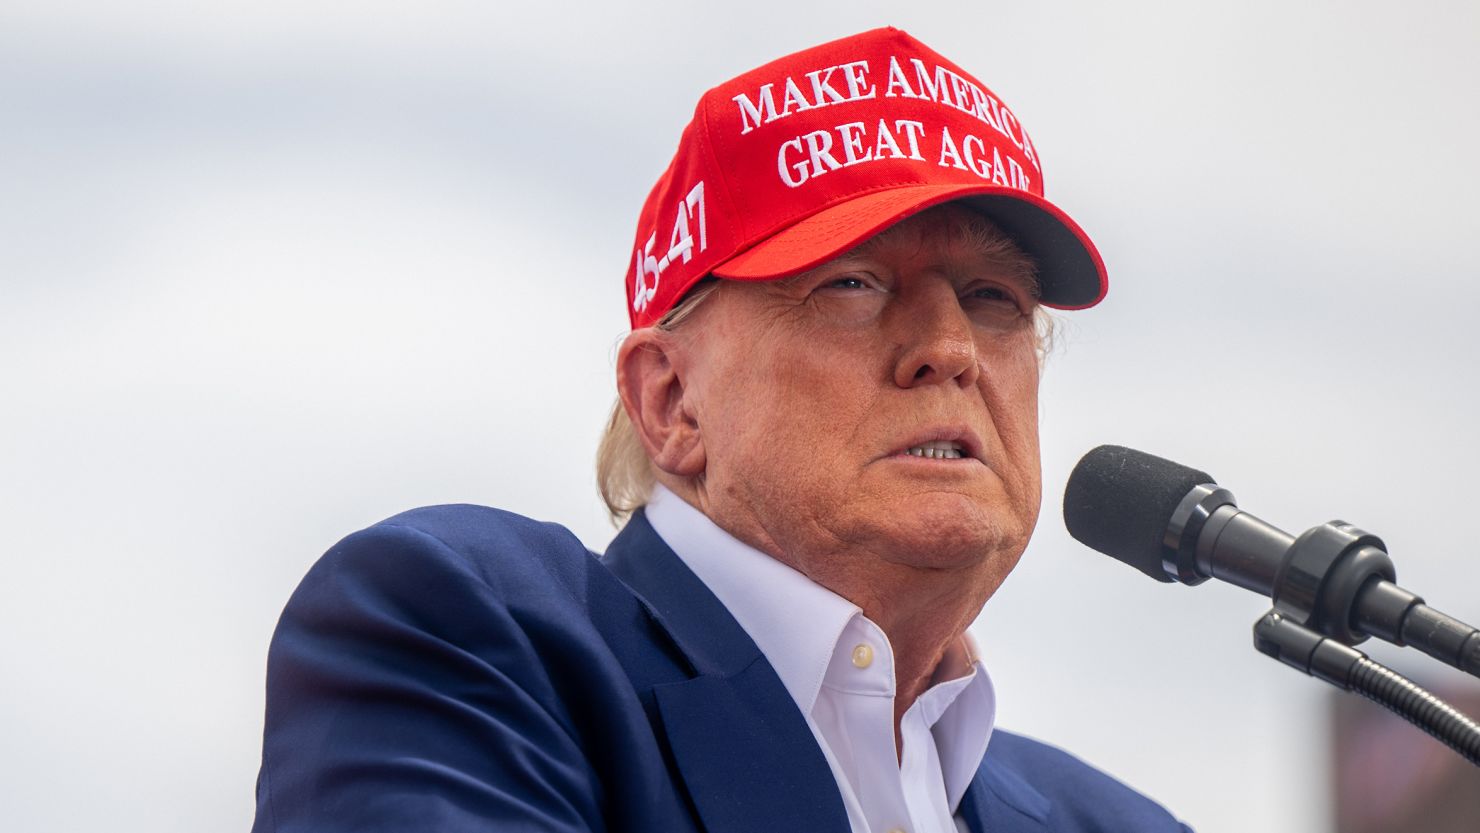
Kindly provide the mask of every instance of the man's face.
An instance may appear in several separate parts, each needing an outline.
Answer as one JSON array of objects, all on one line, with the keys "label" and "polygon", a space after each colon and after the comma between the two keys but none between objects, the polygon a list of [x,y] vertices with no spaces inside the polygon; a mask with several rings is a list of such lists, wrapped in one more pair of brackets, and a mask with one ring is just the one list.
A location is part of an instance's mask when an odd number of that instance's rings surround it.
[{"label": "man's face", "polygon": [[703,440],[704,470],[697,483],[700,506],[722,527],[826,584],[841,571],[875,570],[884,563],[910,568],[984,571],[999,583],[1021,555],[1036,520],[1040,499],[1037,411],[1038,362],[1031,277],[1000,253],[985,250],[969,228],[983,222],[964,207],[946,205],[915,215],[850,253],[793,279],[753,283],[725,282],[680,329],[685,347],[675,362],[684,380],[684,399]]}]

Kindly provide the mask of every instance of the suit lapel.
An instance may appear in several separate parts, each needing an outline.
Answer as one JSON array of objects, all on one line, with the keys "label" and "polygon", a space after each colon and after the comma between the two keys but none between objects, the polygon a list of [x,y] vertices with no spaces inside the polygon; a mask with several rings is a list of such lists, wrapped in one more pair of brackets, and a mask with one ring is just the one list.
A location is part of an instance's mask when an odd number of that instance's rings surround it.
[{"label": "suit lapel", "polygon": [[732,615],[653,530],[639,510],[612,543],[602,562],[640,597],[691,664],[695,677],[684,681],[656,686],[653,690],[667,739],[689,794],[708,833],[747,833],[767,829],[802,830],[818,833],[848,833],[847,815],[833,774],[808,725],[771,665]]},{"label": "suit lapel", "polygon": [[1048,830],[1047,819],[1050,807],[1049,801],[1016,773],[1006,768],[1001,761],[994,761],[989,753],[962,799],[960,813],[972,833],[1044,833]]},{"label": "suit lapel", "polygon": [[761,658],[733,677],[705,676],[655,690],[666,732],[687,788],[708,831],[715,833],[738,833],[769,829],[847,832],[848,823],[836,782],[808,726],[769,665]]}]

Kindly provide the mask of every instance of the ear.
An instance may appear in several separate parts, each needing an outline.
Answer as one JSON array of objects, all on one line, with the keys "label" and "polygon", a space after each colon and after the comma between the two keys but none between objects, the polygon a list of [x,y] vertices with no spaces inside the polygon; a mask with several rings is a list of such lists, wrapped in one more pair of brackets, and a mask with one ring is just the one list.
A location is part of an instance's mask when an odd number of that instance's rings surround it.
[{"label": "ear", "polygon": [[695,477],[703,473],[706,459],[700,429],[678,368],[675,351],[680,348],[671,335],[650,327],[632,332],[620,347],[617,358],[617,381],[619,396],[641,442],[650,458],[661,471],[680,477]]}]

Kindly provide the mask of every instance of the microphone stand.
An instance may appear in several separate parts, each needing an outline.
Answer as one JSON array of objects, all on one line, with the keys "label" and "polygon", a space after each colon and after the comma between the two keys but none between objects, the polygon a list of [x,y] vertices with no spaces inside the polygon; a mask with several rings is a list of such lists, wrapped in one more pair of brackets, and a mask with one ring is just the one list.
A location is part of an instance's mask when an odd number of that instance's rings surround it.
[{"label": "microphone stand", "polygon": [[[1373,632],[1399,644],[1409,644],[1480,677],[1476,630],[1428,608],[1416,597],[1391,583],[1396,573],[1380,539],[1343,521],[1335,521],[1308,530],[1290,547],[1272,582],[1273,607],[1253,625],[1255,649],[1296,669],[1380,704],[1480,766],[1480,725],[1402,675],[1378,663],[1352,647]],[[1443,627],[1405,627],[1409,621],[1429,622],[1435,616]],[[1416,632],[1422,635],[1438,634],[1438,638],[1403,639]],[[1358,605],[1358,598],[1371,600]]]},{"label": "microphone stand", "polygon": [[1476,766],[1480,766],[1480,725],[1402,675],[1370,659],[1360,651],[1317,633],[1292,620],[1275,609],[1271,609],[1254,624],[1254,642],[1257,650],[1307,674],[1326,681],[1343,690],[1357,693],[1388,709],[1451,748]]}]

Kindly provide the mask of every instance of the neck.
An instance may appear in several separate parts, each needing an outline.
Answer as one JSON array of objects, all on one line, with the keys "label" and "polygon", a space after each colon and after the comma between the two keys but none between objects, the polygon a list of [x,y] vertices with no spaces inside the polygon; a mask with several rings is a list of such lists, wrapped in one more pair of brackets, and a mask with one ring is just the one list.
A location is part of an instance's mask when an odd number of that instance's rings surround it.
[{"label": "neck", "polygon": [[955,676],[961,673],[958,662],[943,664],[943,659],[962,644],[963,635],[986,601],[981,582],[957,571],[923,571],[901,568],[889,575],[855,583],[846,581],[818,582],[861,607],[864,615],[880,627],[888,638],[893,651],[895,674],[894,716],[897,751],[901,749],[899,742],[899,726],[904,714],[926,690],[944,674]]},{"label": "neck", "polygon": [[[947,574],[925,576],[914,574],[851,586],[823,585],[858,605],[864,614],[884,631],[894,652],[895,692],[893,706],[893,727],[897,762],[902,762],[903,744],[901,726],[905,712],[937,681],[964,674],[965,662],[946,661],[949,653],[955,660],[964,657],[963,635],[982,607],[986,599],[969,589],[980,585],[952,571]],[[888,588],[885,594],[879,594],[880,588]]]},{"label": "neck", "polygon": [[690,484],[665,480],[665,485],[731,535],[806,575],[809,579],[857,605],[888,637],[893,653],[895,673],[894,717],[897,747],[899,751],[899,724],[904,714],[931,685],[948,650],[960,642],[965,631],[1017,561],[1023,547],[1007,545],[998,550],[994,548],[932,566],[923,566],[918,555],[871,547],[822,532],[816,528],[775,530],[747,511],[737,516],[714,511],[703,491]]}]

